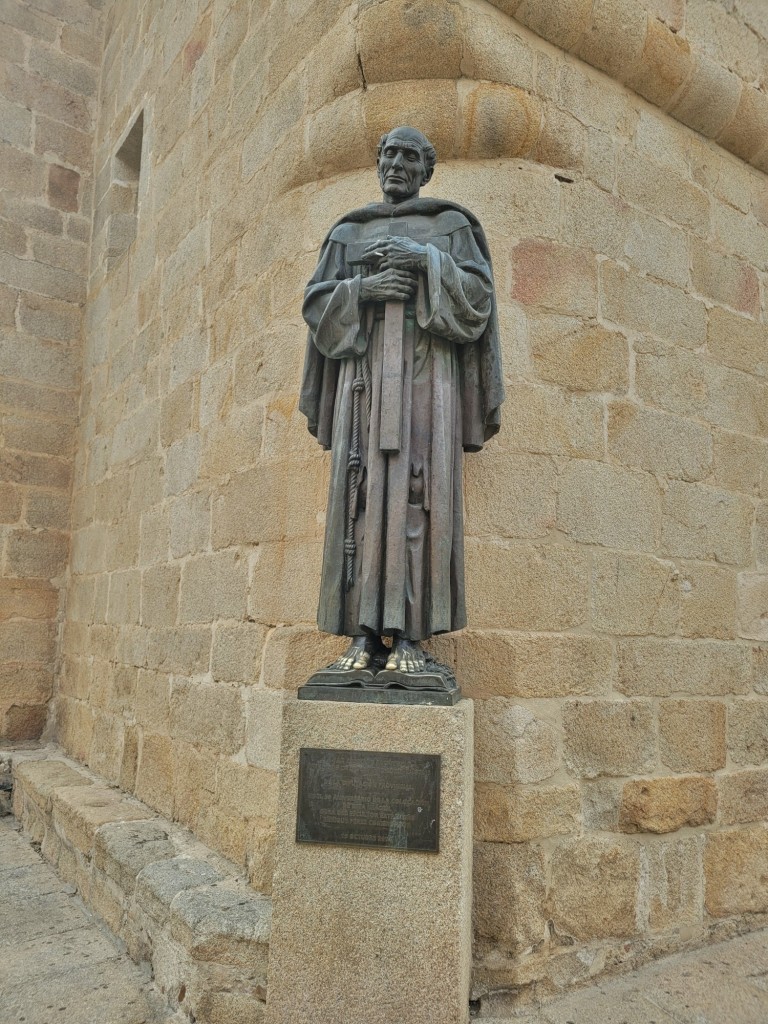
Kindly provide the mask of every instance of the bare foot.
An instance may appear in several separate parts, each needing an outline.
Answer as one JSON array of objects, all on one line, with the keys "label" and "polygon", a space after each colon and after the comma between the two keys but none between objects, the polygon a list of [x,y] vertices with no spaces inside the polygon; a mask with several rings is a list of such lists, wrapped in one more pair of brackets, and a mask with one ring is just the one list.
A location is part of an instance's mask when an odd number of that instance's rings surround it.
[{"label": "bare foot", "polygon": [[387,671],[398,671],[404,673],[423,673],[426,668],[426,658],[425,653],[416,642],[398,636],[393,643],[393,647],[386,665]]},{"label": "bare foot", "polygon": [[331,664],[328,668],[340,670],[356,670],[368,668],[374,655],[381,645],[379,639],[363,635],[352,638],[352,642],[344,654]]}]

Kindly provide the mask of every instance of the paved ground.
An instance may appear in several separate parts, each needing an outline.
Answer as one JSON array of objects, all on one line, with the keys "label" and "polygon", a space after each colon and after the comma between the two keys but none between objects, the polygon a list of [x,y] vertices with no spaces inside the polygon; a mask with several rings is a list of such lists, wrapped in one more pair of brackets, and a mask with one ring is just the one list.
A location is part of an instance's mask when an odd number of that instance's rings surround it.
[{"label": "paved ground", "polygon": [[65,885],[17,829],[12,817],[0,818],[0,1021],[4,1024],[158,1024],[165,1020],[162,1004],[147,974],[118,949],[114,941],[74,893],[74,887]]},{"label": "paved ground", "polygon": [[690,953],[675,955],[631,974],[548,1004],[535,1013],[510,1019],[487,1019],[477,1024],[768,1024],[768,931],[762,931]]},{"label": "paved ground", "polygon": [[[160,1024],[168,1018],[147,974],[126,956],[75,894],[42,859],[10,817],[0,818],[0,1024]],[[768,1024],[768,930],[687,954],[677,955],[627,976],[548,1004],[536,1013],[505,1020],[481,1018],[477,1024]]]}]

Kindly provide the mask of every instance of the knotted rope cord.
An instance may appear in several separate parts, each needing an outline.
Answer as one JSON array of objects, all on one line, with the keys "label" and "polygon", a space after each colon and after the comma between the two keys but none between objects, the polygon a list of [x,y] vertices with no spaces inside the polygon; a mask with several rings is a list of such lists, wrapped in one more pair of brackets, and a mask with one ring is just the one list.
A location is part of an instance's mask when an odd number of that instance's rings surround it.
[{"label": "knotted rope cord", "polygon": [[344,542],[346,585],[347,590],[352,588],[354,581],[354,565],[356,549],[354,532],[359,482],[359,471],[362,461],[360,446],[360,394],[365,390],[367,407],[370,412],[370,386],[366,386],[366,369],[368,373],[368,384],[370,380],[370,371],[367,365],[367,360],[364,356],[362,360],[356,360],[356,376],[352,386],[353,396],[353,423],[347,465],[348,480],[346,533]]}]

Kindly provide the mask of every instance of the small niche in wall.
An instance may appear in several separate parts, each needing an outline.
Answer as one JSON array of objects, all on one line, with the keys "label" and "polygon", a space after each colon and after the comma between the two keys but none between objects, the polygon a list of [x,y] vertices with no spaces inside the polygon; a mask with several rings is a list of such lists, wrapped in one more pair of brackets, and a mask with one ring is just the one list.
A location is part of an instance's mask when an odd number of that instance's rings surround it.
[{"label": "small niche in wall", "polygon": [[111,160],[108,189],[103,201],[106,227],[106,266],[111,267],[121,259],[135,239],[137,226],[144,129],[144,113],[142,109],[136,116],[131,126],[118,145]]}]

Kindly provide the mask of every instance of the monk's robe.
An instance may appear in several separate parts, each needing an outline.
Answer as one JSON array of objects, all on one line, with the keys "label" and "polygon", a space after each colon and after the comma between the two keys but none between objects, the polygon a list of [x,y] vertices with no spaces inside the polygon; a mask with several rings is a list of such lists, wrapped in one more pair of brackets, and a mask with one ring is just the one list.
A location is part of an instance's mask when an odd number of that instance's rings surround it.
[{"label": "monk's robe", "polygon": [[[466,626],[463,531],[462,451],[478,451],[498,429],[503,390],[492,271],[486,239],[477,220],[463,208],[440,200],[416,199],[396,205],[374,204],[349,214],[333,227],[322,247],[317,269],[306,289],[303,314],[309,328],[300,407],[314,436],[332,455],[318,621],[321,630],[340,635],[402,635],[415,641]],[[427,270],[418,274],[417,293],[404,305],[401,444],[398,452],[381,451],[380,435],[384,325],[384,303],[360,302],[363,269],[358,262],[368,245],[389,235],[407,236],[427,246]]]}]

